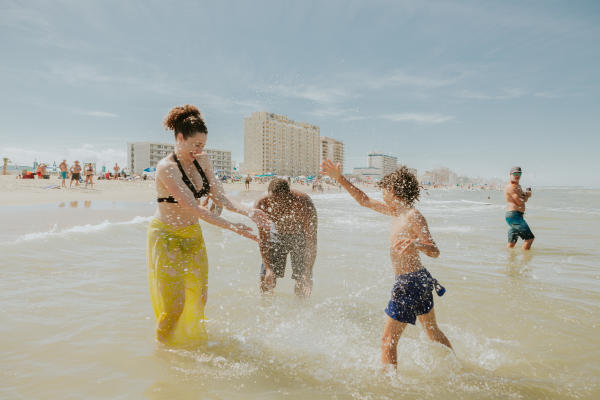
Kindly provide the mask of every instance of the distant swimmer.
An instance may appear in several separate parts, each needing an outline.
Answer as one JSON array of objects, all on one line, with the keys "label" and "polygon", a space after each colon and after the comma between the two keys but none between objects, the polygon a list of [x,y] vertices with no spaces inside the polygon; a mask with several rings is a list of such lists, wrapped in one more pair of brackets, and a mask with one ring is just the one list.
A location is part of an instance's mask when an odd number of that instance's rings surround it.
[{"label": "distant swimmer", "polygon": [[60,176],[61,182],[61,187],[67,188],[66,187],[66,182],[68,170],[68,168],[66,160],[63,160],[59,165]]},{"label": "distant swimmer", "polygon": [[260,242],[259,248],[263,259],[263,266],[261,270],[261,289],[263,293],[272,292],[276,284],[276,279],[284,276],[288,252],[291,256],[292,278],[296,281],[294,291],[299,297],[309,297],[311,293],[313,284],[312,274],[317,251],[317,212],[311,199],[307,194],[291,189],[287,180],[276,178],[269,183],[267,195],[256,202],[255,208],[262,210],[267,213],[272,221],[270,228],[259,228]]},{"label": "distant swimmer", "polygon": [[510,171],[510,181],[505,187],[504,191],[507,204],[507,211],[505,217],[509,227],[507,248],[514,248],[519,237],[525,241],[522,246],[523,250],[530,250],[535,237],[524,218],[525,208],[525,204],[533,194],[530,187],[524,193],[520,185],[520,180],[522,173],[521,167],[513,167]]},{"label": "distant swimmer", "polygon": [[446,291],[422,265],[419,252],[435,258],[439,256],[439,250],[430,233],[424,216],[413,206],[419,197],[419,186],[416,176],[405,166],[384,176],[378,184],[382,190],[383,202],[369,198],[365,193],[353,185],[342,175],[341,166],[328,159],[321,164],[322,172],[339,182],[361,206],[392,217],[392,226],[390,232],[390,255],[395,277],[395,283],[392,290],[391,298],[385,311],[387,315],[382,339],[381,360],[384,365],[397,366],[397,347],[398,341],[408,322],[414,325],[418,318],[430,339],[440,343],[452,349],[451,343],[438,326],[435,317],[432,291],[435,290],[440,297]]},{"label": "distant swimmer", "polygon": [[73,166],[70,168],[71,176],[70,187],[69,185],[70,188],[75,180],[76,186],[79,186],[79,182],[82,169],[81,164],[80,166],[79,161],[75,161]]},{"label": "distant swimmer", "polygon": [[157,165],[156,184],[158,206],[147,232],[147,265],[150,294],[156,319],[156,339],[169,346],[182,347],[196,346],[206,340],[204,308],[207,300],[208,274],[208,263],[206,250],[199,219],[258,242],[258,238],[246,224],[230,222],[202,206],[198,200],[208,195],[215,203],[232,211],[249,217],[256,223],[268,226],[268,218],[264,212],[239,205],[227,197],[220,182],[215,176],[210,160],[204,150],[207,139],[207,127],[198,109],[190,104],[171,109],[164,122],[165,127],[174,132],[176,142],[174,152],[161,160]]}]

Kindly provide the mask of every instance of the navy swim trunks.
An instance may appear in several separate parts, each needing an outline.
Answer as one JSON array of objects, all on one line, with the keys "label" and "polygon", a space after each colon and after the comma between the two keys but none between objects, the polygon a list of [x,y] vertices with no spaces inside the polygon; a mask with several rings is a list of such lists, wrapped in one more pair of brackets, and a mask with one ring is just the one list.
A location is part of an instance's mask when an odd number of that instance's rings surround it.
[{"label": "navy swim trunks", "polygon": [[510,227],[508,231],[508,243],[516,243],[519,237],[520,237],[524,240],[534,239],[535,237],[523,217],[524,213],[517,211],[508,211],[505,216],[507,223]]},{"label": "navy swim trunks", "polygon": [[434,283],[435,281],[425,268],[411,273],[398,275],[392,290],[391,298],[385,312],[389,317],[400,322],[415,324],[417,315],[427,314],[434,306],[432,291],[434,290]]}]

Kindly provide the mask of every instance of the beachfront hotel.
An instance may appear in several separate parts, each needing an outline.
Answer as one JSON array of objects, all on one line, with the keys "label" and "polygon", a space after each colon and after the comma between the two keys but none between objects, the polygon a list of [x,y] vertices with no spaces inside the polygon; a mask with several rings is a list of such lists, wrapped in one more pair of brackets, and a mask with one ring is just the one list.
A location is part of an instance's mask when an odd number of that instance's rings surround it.
[{"label": "beachfront hotel", "polygon": [[204,149],[204,151],[208,156],[211,162],[214,171],[217,176],[222,177],[222,176],[231,177],[233,172],[232,159],[231,155],[231,151],[210,149]]},{"label": "beachfront hotel", "polygon": [[266,112],[255,112],[244,119],[244,153],[243,174],[270,174],[293,176],[313,176],[318,174],[321,155],[320,127],[307,123],[294,121],[285,116]]},{"label": "beachfront hotel", "polygon": [[168,154],[174,151],[174,144],[145,142],[134,142],[132,143],[127,143],[127,165],[130,173],[140,175],[144,173],[144,169],[156,167],[157,163]]},{"label": "beachfront hotel", "polygon": [[381,179],[383,176],[396,170],[398,166],[397,161],[397,157],[380,153],[368,153],[368,167],[358,167],[353,169],[353,174],[367,180],[372,180],[372,181]]},{"label": "beachfront hotel", "polygon": [[344,143],[335,139],[323,136],[321,136],[321,163],[326,159],[331,159],[335,164],[340,163],[343,172],[344,168]]},{"label": "beachfront hotel", "polygon": [[456,173],[445,167],[441,167],[430,171],[426,171],[420,178],[420,182],[424,184],[437,185],[447,185],[454,186],[458,181],[458,177]]},{"label": "beachfront hotel", "polygon": [[[174,144],[164,143],[140,142],[135,142],[131,143],[127,143],[127,165],[130,172],[134,174],[143,174],[145,169],[150,168],[155,168],[159,161],[170,153],[174,152],[175,147]],[[215,172],[219,176],[226,176],[230,177],[232,173],[231,151],[208,149],[203,150],[208,156]]]}]

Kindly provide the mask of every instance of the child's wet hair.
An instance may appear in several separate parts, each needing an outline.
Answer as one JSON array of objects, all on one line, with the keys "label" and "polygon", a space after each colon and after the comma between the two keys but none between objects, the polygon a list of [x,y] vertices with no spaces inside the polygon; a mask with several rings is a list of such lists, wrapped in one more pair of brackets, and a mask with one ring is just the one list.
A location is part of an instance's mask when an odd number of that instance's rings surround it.
[{"label": "child's wet hair", "polygon": [[413,206],[416,201],[418,201],[420,194],[420,187],[416,176],[404,165],[392,172],[386,175],[378,182],[378,186],[392,192],[396,197],[400,199],[409,207]]}]

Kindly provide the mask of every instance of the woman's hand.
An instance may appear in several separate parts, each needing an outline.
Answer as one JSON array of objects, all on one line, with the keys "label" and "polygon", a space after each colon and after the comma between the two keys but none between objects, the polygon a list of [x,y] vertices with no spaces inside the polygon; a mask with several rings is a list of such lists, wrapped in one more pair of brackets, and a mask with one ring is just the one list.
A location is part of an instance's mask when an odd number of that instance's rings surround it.
[{"label": "woman's hand", "polygon": [[259,242],[259,238],[254,234],[252,232],[252,228],[249,227],[242,223],[233,223],[232,226],[232,231],[244,237],[248,238],[257,242]]},{"label": "woman's hand", "polygon": [[341,167],[340,163],[335,164],[329,159],[325,159],[321,164],[321,172],[326,175],[336,180],[338,180],[342,175]]}]

